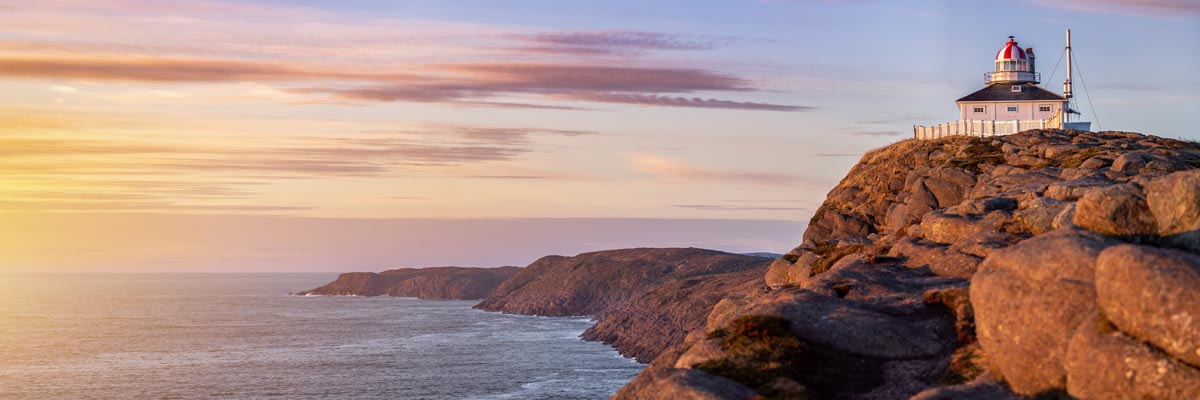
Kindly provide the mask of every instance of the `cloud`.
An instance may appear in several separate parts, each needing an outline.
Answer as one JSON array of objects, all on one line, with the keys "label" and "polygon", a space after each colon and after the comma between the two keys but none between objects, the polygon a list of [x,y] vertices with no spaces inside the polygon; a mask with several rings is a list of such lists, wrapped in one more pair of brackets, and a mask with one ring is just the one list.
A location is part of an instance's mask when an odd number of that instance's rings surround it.
[{"label": "cloud", "polygon": [[367,73],[333,70],[324,70],[309,66],[295,64],[258,62],[224,59],[150,57],[152,56],[120,57],[0,56],[0,76],[14,78],[32,78],[161,82],[230,82],[253,81],[350,80],[396,81],[421,79],[415,75]]},{"label": "cloud", "polygon": [[492,179],[515,180],[534,180],[557,179],[561,179],[565,178],[561,176],[541,175],[469,175],[462,178],[483,179]]},{"label": "cloud", "polygon": [[[447,22],[368,19],[348,13],[297,6],[234,3],[187,0],[172,2],[172,6],[114,0],[27,3],[13,10],[10,23],[0,29],[0,59],[0,78],[137,82],[159,85],[207,82],[225,82],[257,85],[257,100],[294,104],[353,105],[369,102],[410,102],[476,107],[584,110],[588,107],[549,104],[545,101],[620,103],[646,106],[781,111],[805,111],[810,107],[766,103],[684,95],[705,92],[754,94],[762,91],[749,76],[700,68],[696,60],[657,59],[652,62],[625,58],[614,64],[611,54],[713,49],[740,41],[736,38],[635,31],[541,31]],[[180,29],[174,21],[185,18],[204,30]],[[157,95],[180,93],[158,90]],[[85,41],[78,32],[89,32]]]},{"label": "cloud", "polygon": [[806,183],[807,179],[796,175],[770,172],[722,170],[700,167],[651,155],[640,155],[632,158],[631,163],[637,170],[650,174],[679,181],[733,183],[769,185],[787,185],[801,183]]},{"label": "cloud", "polygon": [[811,111],[817,109],[813,107],[751,102],[741,102],[716,99],[692,98],[654,95],[619,93],[589,93],[563,96],[566,98],[592,102],[615,103],[647,106],[666,107],[685,107],[769,111]]},{"label": "cloud", "polygon": [[662,68],[618,67],[572,64],[461,64],[437,66],[440,71],[456,73],[450,77],[430,77],[403,84],[365,86],[346,88],[321,88],[299,89],[294,91],[309,93],[331,93],[346,99],[385,101],[442,102],[487,98],[505,94],[544,94],[604,91],[632,91],[642,93],[668,92],[681,93],[704,91],[751,91],[750,83],[743,79],[708,71],[688,68]]},{"label": "cloud", "polygon": [[[310,173],[316,175],[355,175],[377,173],[396,165],[422,165],[511,160],[534,149],[534,136],[555,136],[574,137],[595,134],[591,131],[442,124],[430,123],[395,129],[371,130],[352,136],[299,136],[249,141],[237,144],[210,145],[181,144],[170,141],[170,135],[129,137],[115,136],[103,139],[48,135],[29,136],[13,135],[0,136],[0,166],[10,172],[26,170],[122,170],[126,168],[219,170],[294,173]],[[74,164],[73,159],[116,155],[101,161]]]},{"label": "cloud", "polygon": [[731,37],[700,37],[636,31],[603,31],[601,32],[551,32],[520,34],[512,36],[517,40],[531,43],[531,46],[517,48],[526,51],[576,55],[608,55],[617,54],[632,55],[651,50],[711,50],[739,40]]},{"label": "cloud", "polygon": [[[226,204],[230,199],[255,200],[261,196],[251,188],[285,179],[360,177],[386,177],[430,171],[437,167],[510,161],[540,149],[539,137],[577,137],[595,134],[589,131],[430,123],[332,136],[289,136],[243,137],[235,142],[214,138],[203,142],[173,133],[137,134],[112,134],[102,137],[79,134],[0,134],[0,185],[11,189],[0,195],[9,208],[30,208],[33,203],[44,202],[53,210],[85,209],[239,211],[248,212],[287,211],[297,208],[264,208],[257,205]],[[533,174],[460,172],[449,177],[500,179],[572,179],[568,177]]]},{"label": "cloud", "polygon": [[748,80],[726,74],[692,68],[619,66],[579,64],[487,63],[474,64],[445,65],[440,67],[466,74],[478,82],[489,82],[498,90],[541,91],[555,92],[572,91],[621,91],[677,93],[699,91],[750,91],[754,89]]},{"label": "cloud", "polygon": [[48,88],[51,91],[64,94],[71,94],[79,92],[79,89],[70,86],[62,85],[55,85]]},{"label": "cloud", "polygon": [[504,96],[523,95],[542,96],[549,99],[653,106],[778,111],[809,111],[812,107],[671,96],[662,93],[727,92],[746,92],[755,90],[749,81],[739,77],[693,68],[618,67],[577,64],[533,64],[507,63],[503,64],[463,64],[438,66],[438,71],[455,73],[454,77],[425,79],[402,84],[364,85],[349,87],[322,87],[294,89],[296,93],[327,94],[346,100],[391,102],[395,101],[514,107],[543,107],[524,103],[493,103],[490,99]]},{"label": "cloud", "polygon": [[1052,1],[1046,0],[1027,0],[1039,6],[1051,7],[1073,11],[1096,13],[1151,16],[1168,16],[1175,17],[1200,15],[1200,3],[1193,0],[1056,0]]},{"label": "cloud", "polygon": [[32,201],[0,200],[0,211],[44,211],[69,212],[122,211],[215,211],[271,212],[311,210],[311,207],[282,206],[250,205],[216,205],[182,204],[166,201],[110,201],[98,199],[78,200],[65,200],[40,198]]}]

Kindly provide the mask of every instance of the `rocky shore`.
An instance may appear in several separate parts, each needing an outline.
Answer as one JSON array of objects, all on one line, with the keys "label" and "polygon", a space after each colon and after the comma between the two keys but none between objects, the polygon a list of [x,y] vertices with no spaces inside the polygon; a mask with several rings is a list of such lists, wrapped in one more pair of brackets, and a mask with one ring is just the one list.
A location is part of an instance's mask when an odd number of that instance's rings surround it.
[{"label": "rocky shore", "polygon": [[[1200,166],[1200,144],[1132,133],[1041,130],[993,138],[956,137],[933,141],[906,140],[868,153],[829,194],[812,219],[800,245],[777,260],[698,249],[630,249],[545,257],[522,269],[510,268],[458,298],[484,298],[478,309],[528,315],[591,316],[598,321],[583,337],[604,342],[650,366],[613,397],[617,399],[843,399],[1200,398]],[[466,289],[442,290],[456,280],[417,280],[406,272],[389,271],[379,274],[347,274],[310,294],[411,295],[422,287],[442,299]]]},{"label": "rocky shore", "polygon": [[657,356],[665,349],[681,343],[688,333],[703,326],[712,307],[723,298],[743,291],[762,287],[764,274],[771,259],[696,248],[641,248],[584,253],[573,257],[547,256],[531,264],[515,276],[502,284],[476,307],[483,310],[528,315],[559,316],[591,316],[599,322],[583,334],[584,339],[601,341],[614,346],[623,355],[647,362]]},{"label": "rocky shore", "polygon": [[681,344],[688,333],[705,325],[707,315],[719,300],[762,287],[764,274],[772,259],[696,248],[637,248],[584,253],[572,257],[547,255],[524,268],[465,268],[453,267],[391,270],[380,273],[359,272],[341,274],[337,280],[319,288],[296,294],[417,297],[424,299],[484,299],[475,308],[489,311],[538,316],[590,316],[598,322],[581,337],[611,345],[625,356],[648,362],[670,347]]},{"label": "rocky shore", "polygon": [[1006,399],[1044,397],[1111,398],[1200,398],[1200,169],[1200,144],[1132,133],[1041,130],[994,138],[957,137],[934,141],[909,140],[867,153],[829,195],[812,220],[801,245],[773,263],[764,277],[770,291],[747,288],[716,304],[704,327],[691,332],[683,344],[664,352],[614,398],[622,399],[848,398],[853,399]]}]

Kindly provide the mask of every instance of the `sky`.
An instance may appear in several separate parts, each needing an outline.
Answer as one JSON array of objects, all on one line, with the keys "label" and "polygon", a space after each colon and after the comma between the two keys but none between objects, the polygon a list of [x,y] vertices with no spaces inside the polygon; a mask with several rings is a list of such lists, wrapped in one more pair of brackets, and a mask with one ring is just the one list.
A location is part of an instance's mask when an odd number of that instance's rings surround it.
[{"label": "sky", "polygon": [[1023,47],[1035,47],[1044,87],[1060,92],[1065,69],[1061,59],[1065,28],[1072,28],[1079,107],[1094,127],[1200,140],[1200,0],[853,1],[817,0],[623,1],[273,1],[3,0],[0,8],[0,272],[326,272],[448,265],[478,266],[525,265],[543,255],[640,246],[693,246],[740,252],[785,252],[799,243],[807,219],[863,152],[910,137],[913,124],[936,124],[958,118],[953,100],[982,87],[995,53],[1012,34]]}]

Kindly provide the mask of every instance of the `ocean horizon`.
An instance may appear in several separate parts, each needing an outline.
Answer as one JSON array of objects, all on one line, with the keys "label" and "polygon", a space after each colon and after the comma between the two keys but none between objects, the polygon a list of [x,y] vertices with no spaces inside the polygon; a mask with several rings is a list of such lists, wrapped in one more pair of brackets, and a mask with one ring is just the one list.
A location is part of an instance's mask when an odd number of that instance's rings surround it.
[{"label": "ocean horizon", "polygon": [[311,289],[337,277],[335,273],[26,273],[0,275],[0,355],[0,399],[112,398],[325,398],[408,399],[605,399],[644,368],[604,344],[580,340],[578,335],[594,323],[588,318],[557,318],[522,316],[473,310],[474,301],[419,300],[410,298],[293,296],[288,293]]}]

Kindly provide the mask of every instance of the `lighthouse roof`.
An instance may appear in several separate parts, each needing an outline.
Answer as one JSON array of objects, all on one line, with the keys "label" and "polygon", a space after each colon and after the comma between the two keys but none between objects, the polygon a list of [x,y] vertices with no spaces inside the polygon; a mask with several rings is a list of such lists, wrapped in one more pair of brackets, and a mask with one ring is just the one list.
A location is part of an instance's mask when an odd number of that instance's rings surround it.
[{"label": "lighthouse roof", "polygon": [[1010,36],[1009,41],[1005,43],[1005,45],[997,54],[995,59],[996,61],[1015,60],[1027,60],[1026,51],[1019,46],[1012,36]]},{"label": "lighthouse roof", "polygon": [[[993,84],[961,98],[956,102],[997,101],[1066,101],[1065,97],[1030,83],[1016,85],[1004,84]],[[1018,86],[1022,89],[1018,91],[1014,91],[1014,86]]]}]

